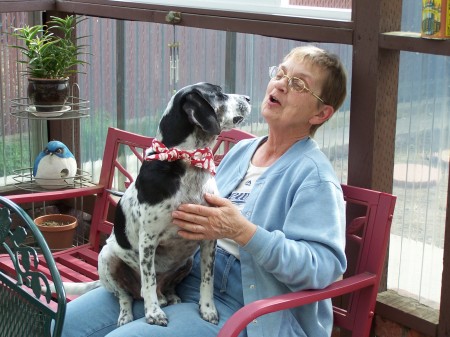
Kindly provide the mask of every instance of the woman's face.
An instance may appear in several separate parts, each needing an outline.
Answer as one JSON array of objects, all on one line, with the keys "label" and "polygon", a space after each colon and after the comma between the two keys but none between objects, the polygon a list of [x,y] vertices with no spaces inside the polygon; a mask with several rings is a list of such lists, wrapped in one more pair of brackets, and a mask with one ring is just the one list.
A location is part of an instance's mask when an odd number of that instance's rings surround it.
[{"label": "woman's face", "polygon": [[[323,113],[327,106],[321,102],[307,90],[299,92],[291,89],[288,84],[289,79],[285,77],[278,80],[274,79],[270,80],[267,87],[266,94],[261,107],[262,114],[271,128],[282,128],[279,130],[291,130],[298,134],[297,132],[309,134],[311,125],[324,122],[319,118]],[[312,66],[309,62],[299,61],[292,57],[281,63],[280,68],[289,78],[296,77],[304,81],[306,87],[320,97],[321,95],[321,84],[323,83],[325,74],[322,69],[317,66]]]}]

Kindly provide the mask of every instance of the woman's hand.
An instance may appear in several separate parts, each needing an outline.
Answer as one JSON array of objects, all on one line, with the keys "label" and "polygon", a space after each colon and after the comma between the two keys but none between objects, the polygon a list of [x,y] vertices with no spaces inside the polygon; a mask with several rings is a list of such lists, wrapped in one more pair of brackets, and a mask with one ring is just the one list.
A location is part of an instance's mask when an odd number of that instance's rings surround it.
[{"label": "woman's hand", "polygon": [[205,194],[205,200],[212,206],[207,206],[192,204],[182,204],[177,210],[172,213],[174,224],[180,227],[179,235],[186,239],[193,240],[212,240],[224,238],[234,239],[241,246],[246,244],[251,238],[255,232],[257,227],[246,219],[234,205],[227,199],[210,194]]}]

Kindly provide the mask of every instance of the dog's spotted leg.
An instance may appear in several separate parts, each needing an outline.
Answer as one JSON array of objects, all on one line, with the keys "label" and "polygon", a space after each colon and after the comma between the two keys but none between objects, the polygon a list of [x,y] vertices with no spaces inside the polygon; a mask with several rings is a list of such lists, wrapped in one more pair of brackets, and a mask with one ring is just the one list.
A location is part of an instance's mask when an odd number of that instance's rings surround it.
[{"label": "dog's spotted leg", "polygon": [[144,305],[146,322],[150,324],[154,324],[162,326],[167,326],[168,320],[165,314],[161,309],[159,305],[157,293],[156,275],[154,259],[158,242],[157,239],[158,235],[154,233],[145,233],[147,232],[141,234],[139,241],[139,247],[141,267],[141,277],[142,283],[141,294],[144,300]]},{"label": "dog's spotted leg", "polygon": [[117,326],[121,326],[130,322],[133,321],[132,305],[133,301],[132,297],[124,293],[116,294],[119,300],[120,308],[118,322]]},{"label": "dog's spotted leg", "polygon": [[[112,248],[115,244],[115,237],[113,234],[108,240],[106,245],[102,249],[99,255],[98,262],[98,270],[101,282],[106,289],[114,294],[118,298],[120,307],[119,315],[117,325],[120,326],[133,321],[132,305],[133,299],[130,293],[130,288],[126,287],[129,284],[135,285],[139,284],[139,280],[134,277],[133,269],[120,258],[117,256],[116,251]],[[128,253],[121,256],[131,260]],[[137,259],[137,255],[135,255],[135,260]]]},{"label": "dog's spotted leg", "polygon": [[201,272],[202,276],[201,278],[199,307],[201,316],[204,320],[217,325],[219,321],[218,314],[214,302],[214,274],[213,276],[215,255],[216,241],[203,241],[200,243],[201,253]]}]

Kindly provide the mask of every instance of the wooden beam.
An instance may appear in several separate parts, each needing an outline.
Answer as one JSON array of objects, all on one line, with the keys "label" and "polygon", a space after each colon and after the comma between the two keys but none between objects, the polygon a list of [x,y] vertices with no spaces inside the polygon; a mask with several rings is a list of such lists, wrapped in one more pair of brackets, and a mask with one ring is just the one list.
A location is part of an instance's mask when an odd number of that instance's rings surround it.
[{"label": "wooden beam", "polygon": [[[358,2],[358,6],[353,6],[353,14],[355,18],[355,26],[353,46],[353,56],[350,127],[348,184],[375,189],[387,192],[392,192],[393,164],[394,160],[398,73],[399,51],[380,51],[378,44],[379,32],[400,27],[401,9],[401,0],[392,0]],[[382,20],[382,16],[388,16],[391,20]]]},{"label": "wooden beam", "polygon": [[[322,42],[348,44],[352,44],[352,22],[326,20],[297,17],[290,17],[278,15],[272,15],[189,8],[182,8],[180,26],[184,26],[244,33],[302,41]],[[59,11],[103,17],[110,17],[119,19],[149,22],[168,24],[166,17],[170,10],[180,11],[180,7],[162,6],[149,4],[106,0],[74,1],[67,1],[63,0],[56,3],[56,7]]]},{"label": "wooden beam", "polygon": [[421,38],[419,33],[404,32],[392,31],[394,32],[382,33],[379,37],[379,42],[380,48],[413,52],[417,52],[438,55],[443,55],[450,56],[450,39],[444,40],[431,39]]},{"label": "wooden beam", "polygon": [[55,8],[55,0],[27,0],[23,1],[19,0],[11,0],[7,1],[0,1],[0,13],[13,12],[23,12],[42,11],[51,10]]}]

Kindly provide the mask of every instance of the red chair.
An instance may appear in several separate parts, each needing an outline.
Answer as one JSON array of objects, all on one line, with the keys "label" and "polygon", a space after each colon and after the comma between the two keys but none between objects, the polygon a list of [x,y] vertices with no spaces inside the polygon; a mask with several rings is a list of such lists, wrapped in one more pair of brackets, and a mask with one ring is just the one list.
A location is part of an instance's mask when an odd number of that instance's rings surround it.
[{"label": "red chair", "polygon": [[233,129],[228,131],[224,131],[219,135],[215,144],[211,151],[214,153],[214,161],[217,166],[220,162],[225,154],[229,151],[233,144],[234,144],[241,140],[246,139],[252,138],[256,137],[252,134],[238,129]]},{"label": "red chair", "polygon": [[275,311],[284,310],[329,298],[335,299],[339,297],[339,301],[333,301],[334,325],[337,330],[345,331],[354,337],[369,337],[380,279],[384,265],[396,197],[389,194],[351,186],[342,185],[344,195],[347,205],[347,237],[346,254],[348,262],[348,269],[342,280],[338,280],[326,288],[319,290],[308,290],[285,294],[253,302],[245,306],[235,313],[225,324],[217,337],[236,337],[250,323],[258,317]]}]

